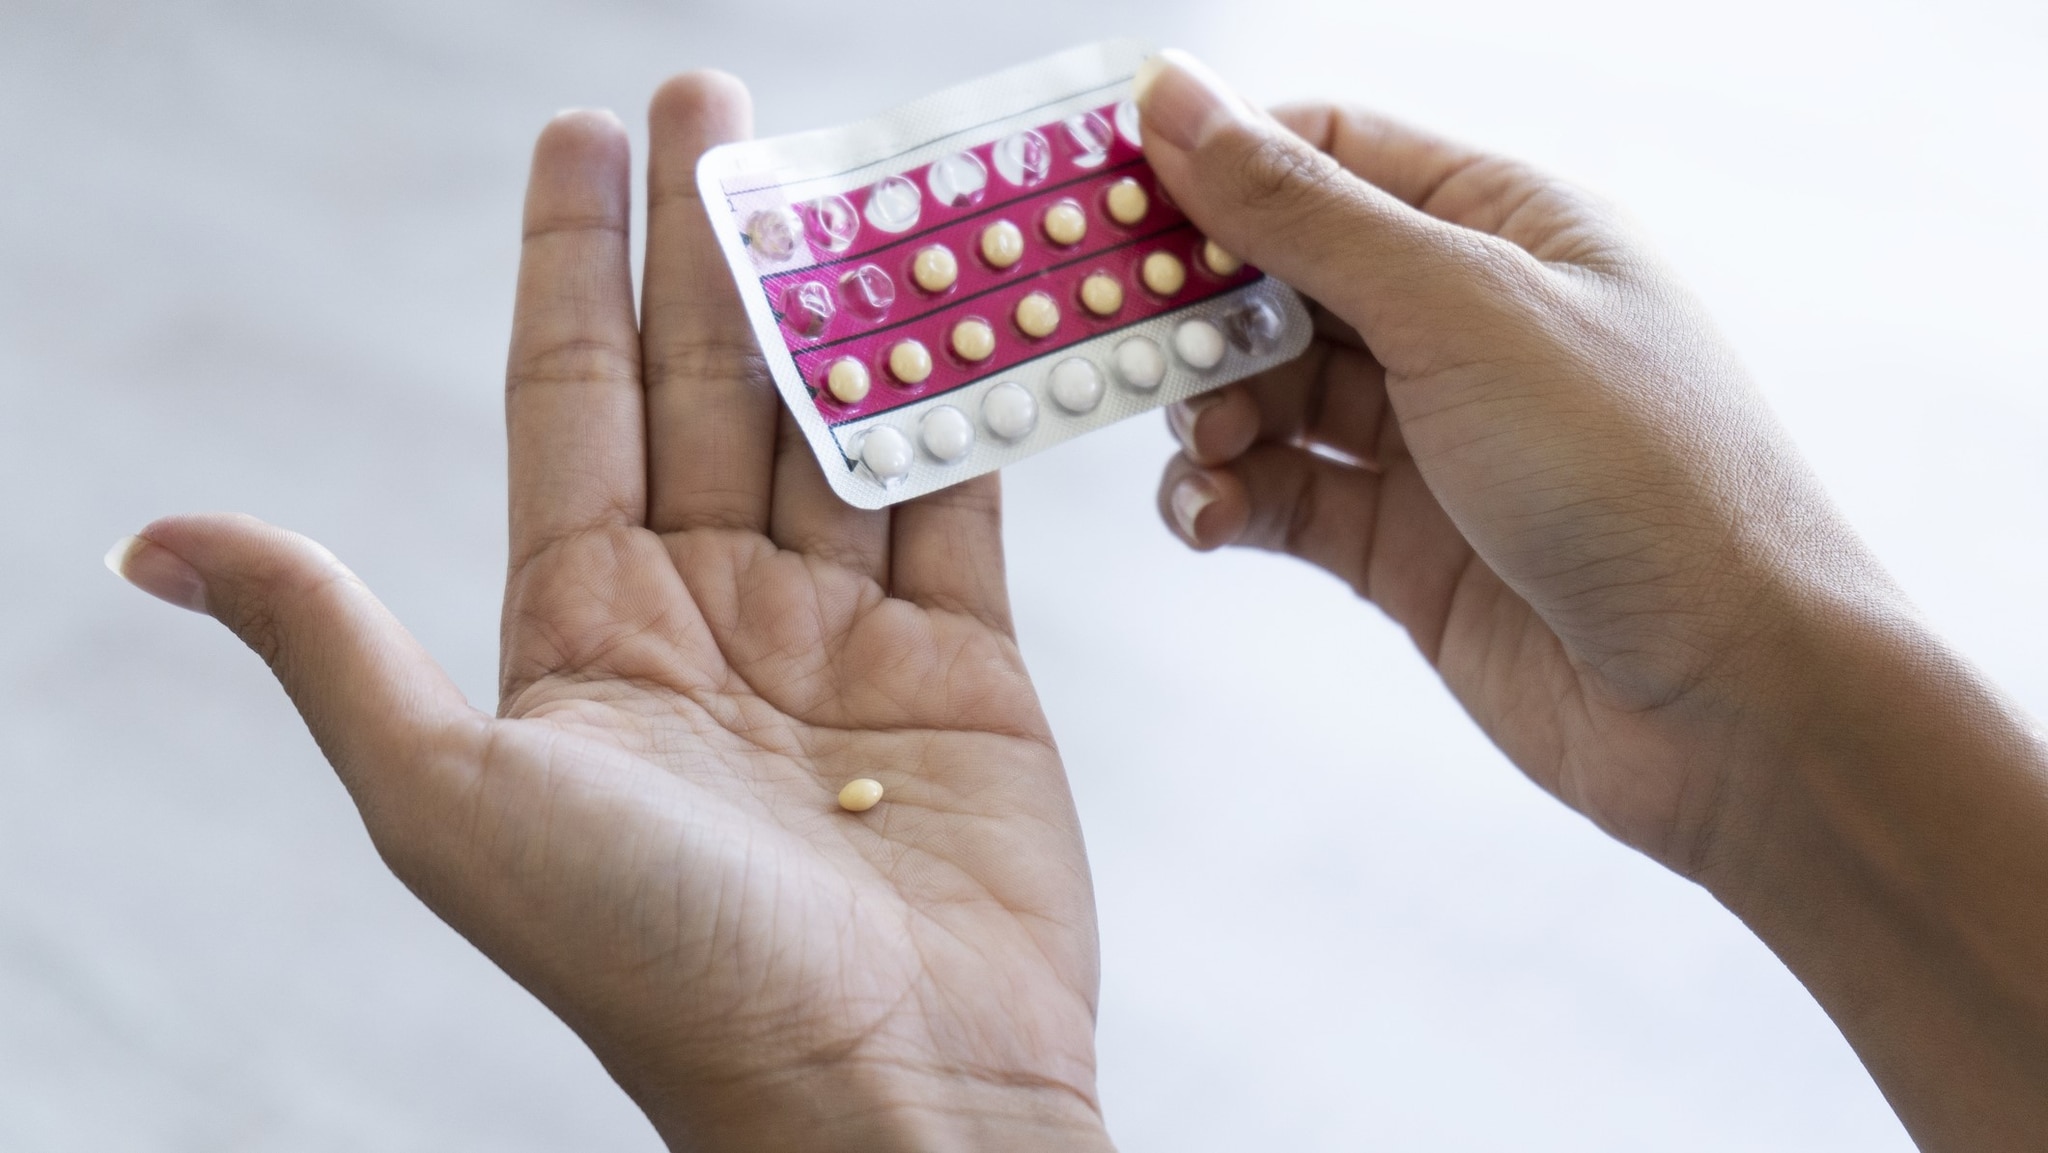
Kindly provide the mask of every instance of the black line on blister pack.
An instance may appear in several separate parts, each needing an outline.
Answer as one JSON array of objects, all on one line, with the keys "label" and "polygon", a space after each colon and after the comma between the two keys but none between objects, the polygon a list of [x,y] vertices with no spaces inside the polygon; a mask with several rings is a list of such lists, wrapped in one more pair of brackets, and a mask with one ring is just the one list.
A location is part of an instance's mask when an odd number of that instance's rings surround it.
[{"label": "black line on blister pack", "polygon": [[[866,332],[853,334],[800,349],[792,349],[792,356],[817,352],[908,325],[935,313],[1016,288],[1029,280],[1020,279],[947,301],[926,312]],[[1180,229],[1193,229],[1192,220],[1184,220],[1141,236],[1137,236],[1089,255],[1077,257],[1039,270],[1028,275],[1033,278],[1057,272],[1097,260],[1121,250],[1144,244]]]},{"label": "black line on blister pack", "polygon": [[[1042,102],[1038,105],[1028,107],[954,130],[932,140],[917,144],[893,154],[862,162],[840,171],[786,181],[725,190],[729,203],[731,197],[772,188],[837,178],[914,153],[940,140],[969,133],[1044,109],[1048,109],[1096,92],[1111,90],[1134,79],[1133,74]],[[871,121],[892,116],[901,108],[836,129],[822,130],[828,132],[848,131]],[[940,96],[947,94],[942,92],[933,95]]]}]

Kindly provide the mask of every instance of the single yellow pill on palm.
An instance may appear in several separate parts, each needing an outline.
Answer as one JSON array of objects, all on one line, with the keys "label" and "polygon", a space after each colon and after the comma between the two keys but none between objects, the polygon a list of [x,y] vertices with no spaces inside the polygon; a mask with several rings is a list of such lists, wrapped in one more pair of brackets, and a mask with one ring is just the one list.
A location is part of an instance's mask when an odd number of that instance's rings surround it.
[{"label": "single yellow pill on palm", "polygon": [[929,352],[921,342],[914,340],[904,340],[893,345],[889,353],[888,364],[891,374],[900,382],[913,385],[921,383],[929,377],[932,369],[932,360]]},{"label": "single yellow pill on palm", "polygon": [[1070,246],[1078,243],[1085,237],[1087,225],[1086,217],[1079,205],[1071,201],[1061,201],[1048,209],[1042,221],[1042,228],[1047,238],[1057,245]]},{"label": "single yellow pill on palm", "polygon": [[1184,287],[1186,280],[1186,270],[1182,261],[1171,253],[1160,251],[1147,256],[1141,265],[1141,278],[1147,289],[1160,296],[1172,296]]},{"label": "single yellow pill on palm", "polygon": [[1143,219],[1149,210],[1149,197],[1142,185],[1130,178],[1124,178],[1112,185],[1106,192],[1106,207],[1111,218],[1118,223],[1127,226],[1136,224]]},{"label": "single yellow pill on palm", "polygon": [[1006,220],[1000,220],[983,229],[980,239],[980,247],[983,258],[990,265],[998,269],[1005,269],[1017,263],[1024,253],[1024,242],[1022,234],[1016,225]]},{"label": "single yellow pill on palm", "polygon": [[884,795],[884,787],[877,781],[866,777],[849,781],[840,791],[837,799],[841,808],[850,812],[864,812],[877,805]]},{"label": "single yellow pill on palm", "polygon": [[943,245],[933,245],[920,250],[913,259],[912,279],[924,291],[934,293],[945,291],[956,282],[958,271],[958,262],[951,250]]},{"label": "single yellow pill on palm", "polygon": [[1243,268],[1243,261],[1219,246],[1213,240],[1205,240],[1202,251],[1202,260],[1206,267],[1213,273],[1219,276],[1231,276]]},{"label": "single yellow pill on palm", "polygon": [[827,374],[827,387],[833,397],[843,403],[854,404],[865,398],[870,389],[870,378],[867,369],[859,361],[849,358],[842,358],[831,365]]},{"label": "single yellow pill on palm", "polygon": [[966,360],[977,362],[988,358],[993,353],[995,346],[995,333],[988,323],[979,319],[968,319],[955,324],[950,336],[950,342],[955,353]]},{"label": "single yellow pill on palm", "polygon": [[1042,338],[1051,334],[1059,324],[1060,316],[1057,304],[1045,293],[1033,292],[1021,299],[1015,309],[1015,319],[1019,329],[1031,338]]},{"label": "single yellow pill on palm", "polygon": [[1119,281],[1108,273],[1094,273],[1084,279],[1080,289],[1080,297],[1084,307],[1097,316],[1110,316],[1121,308],[1124,298],[1124,291]]}]

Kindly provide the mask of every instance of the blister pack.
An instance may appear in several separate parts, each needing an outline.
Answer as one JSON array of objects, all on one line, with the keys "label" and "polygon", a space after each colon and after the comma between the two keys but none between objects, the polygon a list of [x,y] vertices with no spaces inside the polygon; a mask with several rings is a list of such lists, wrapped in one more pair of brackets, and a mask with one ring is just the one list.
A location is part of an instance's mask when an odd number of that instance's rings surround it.
[{"label": "blister pack", "polygon": [[940,93],[852,126],[722,145],[705,153],[696,170],[699,188],[772,376],[838,495],[857,507],[879,508],[988,472],[1092,429],[1231,382],[1301,354],[1312,324],[1297,294],[1206,240],[1163,192],[1142,154],[1130,81],[1148,51],[1136,42],[1114,41],[1081,47]]}]

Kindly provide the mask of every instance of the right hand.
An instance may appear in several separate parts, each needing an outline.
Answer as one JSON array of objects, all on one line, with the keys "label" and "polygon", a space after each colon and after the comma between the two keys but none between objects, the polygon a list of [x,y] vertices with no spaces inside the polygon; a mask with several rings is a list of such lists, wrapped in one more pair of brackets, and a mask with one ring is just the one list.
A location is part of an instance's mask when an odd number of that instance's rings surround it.
[{"label": "right hand", "polygon": [[1305,292],[1315,303],[1320,334],[1302,358],[1168,411],[1185,452],[1166,467],[1159,502],[1168,523],[1195,548],[1241,545],[1286,551],[1331,571],[1402,624],[1479,724],[1531,778],[1624,841],[1688,876],[1705,869],[1734,796],[1720,756],[1699,756],[1702,745],[1737,739],[1716,722],[1750,710],[1759,680],[1757,636],[1787,619],[1790,603],[1814,597],[1893,601],[1892,585],[1837,516],[1707,317],[1596,199],[1523,165],[1477,152],[1365,113],[1312,105],[1258,115],[1185,56],[1172,52],[1143,99],[1146,153],[1175,200],[1219,245]]},{"label": "right hand", "polygon": [[1257,114],[1186,57],[1169,53],[1139,81],[1145,151],[1167,190],[1213,240],[1317,301],[1320,336],[1303,358],[1170,411],[1185,451],[1166,468],[1161,512],[1195,548],[1244,545],[1287,551],[1332,571],[1402,624],[1487,734],[1535,781],[1619,838],[1708,887],[1779,954],[1840,1026],[1923,1148],[2048,1149],[2048,771],[2042,728],[1929,631],[1824,495],[1702,310],[1597,200],[1540,173],[1362,113],[1315,105]]}]

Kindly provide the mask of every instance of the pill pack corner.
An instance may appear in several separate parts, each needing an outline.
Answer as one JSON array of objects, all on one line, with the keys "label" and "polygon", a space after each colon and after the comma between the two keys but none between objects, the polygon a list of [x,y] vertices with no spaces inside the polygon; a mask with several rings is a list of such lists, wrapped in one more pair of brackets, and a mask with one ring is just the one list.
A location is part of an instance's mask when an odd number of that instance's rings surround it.
[{"label": "pill pack corner", "polygon": [[1312,324],[1297,294],[1207,242],[1158,185],[1141,151],[1130,80],[1149,50],[1134,39],[1086,45],[961,85],[845,127],[721,145],[704,153],[696,172],[700,194],[772,378],[837,495],[857,508],[880,508],[985,474],[1096,428],[1237,380],[1300,355]]}]

